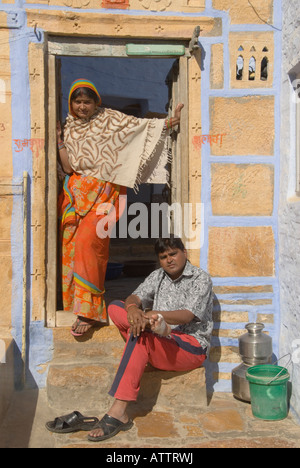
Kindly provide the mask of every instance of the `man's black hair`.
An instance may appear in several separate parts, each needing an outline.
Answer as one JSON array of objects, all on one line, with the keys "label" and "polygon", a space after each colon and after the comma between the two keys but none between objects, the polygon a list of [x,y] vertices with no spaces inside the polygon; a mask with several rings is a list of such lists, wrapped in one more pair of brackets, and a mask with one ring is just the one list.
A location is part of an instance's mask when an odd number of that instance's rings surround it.
[{"label": "man's black hair", "polygon": [[172,233],[169,238],[160,238],[156,240],[155,245],[155,252],[157,256],[161,253],[165,252],[167,249],[172,248],[177,248],[181,250],[182,251],[186,250],[182,241],[179,237],[175,237]]}]

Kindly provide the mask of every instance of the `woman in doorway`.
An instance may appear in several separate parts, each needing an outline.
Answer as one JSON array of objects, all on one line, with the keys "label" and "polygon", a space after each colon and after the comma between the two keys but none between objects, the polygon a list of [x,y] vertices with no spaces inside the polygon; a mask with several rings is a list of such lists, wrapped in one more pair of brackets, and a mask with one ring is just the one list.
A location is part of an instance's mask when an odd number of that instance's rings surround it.
[{"label": "woman in doorway", "polygon": [[116,222],[119,218],[123,208],[119,206],[120,195],[126,194],[126,187],[137,188],[140,183],[165,183],[167,179],[166,164],[168,160],[168,154],[165,142],[166,131],[179,124],[183,103],[176,107],[175,116],[169,119],[142,119],[126,115],[121,112],[101,107],[101,98],[94,84],[88,80],[80,79],[72,83],[69,95],[69,113],[66,120],[63,139],[61,126],[58,121],[57,128],[58,149],[62,167],[66,175],[62,192],[59,198],[59,212],[61,220],[62,260],[62,289],[64,310],[72,312],[77,316],[70,332],[75,336],[81,336],[94,326],[107,321],[107,315],[104,297],[104,284],[109,252],[109,233],[112,227],[111,221]]}]

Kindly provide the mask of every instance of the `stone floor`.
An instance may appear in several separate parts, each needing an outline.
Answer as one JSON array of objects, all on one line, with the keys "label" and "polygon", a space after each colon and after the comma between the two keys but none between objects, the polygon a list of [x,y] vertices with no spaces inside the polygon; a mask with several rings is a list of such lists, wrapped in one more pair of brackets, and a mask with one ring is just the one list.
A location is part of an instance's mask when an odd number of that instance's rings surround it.
[{"label": "stone floor", "polygon": [[[0,428],[0,448],[104,448],[106,456],[110,452],[122,453],[122,449],[133,449],[150,449],[160,452],[165,448],[170,452],[181,450],[188,452],[195,451],[195,456],[199,448],[300,448],[300,427],[289,413],[286,419],[279,421],[264,421],[253,417],[250,404],[236,400],[231,394],[215,393],[204,407],[195,407],[191,404],[179,412],[176,407],[170,406],[142,414],[136,411],[133,404],[131,411],[134,421],[134,426],[129,432],[122,432],[108,441],[95,443],[87,441],[87,432],[59,435],[51,433],[45,429],[45,422],[54,419],[57,415],[48,405],[45,390],[40,390],[38,394],[33,390],[28,390],[16,394],[7,416],[2,422]],[[95,407],[94,415],[101,416]],[[91,415],[84,412],[84,405],[80,409],[84,414]]]},{"label": "stone floor", "polygon": [[[182,395],[183,399],[179,407],[171,396],[150,409],[137,404],[131,404],[129,410],[135,426],[129,431],[120,433],[115,437],[105,442],[94,443],[88,441],[86,432],[61,435],[53,434],[46,430],[45,423],[66,412],[60,411],[66,408],[65,403],[69,402],[73,410],[77,409],[84,415],[102,417],[103,411],[100,402],[107,398],[98,386],[92,388],[93,384],[103,381],[104,377],[99,366],[97,373],[87,380],[84,375],[81,381],[77,372],[76,380],[66,367],[66,372],[71,376],[72,386],[69,379],[67,389],[82,389],[81,396],[73,407],[73,401],[67,397],[59,409],[49,404],[49,389],[35,390],[24,390],[15,394],[5,418],[0,423],[0,448],[103,448],[100,458],[120,453],[144,453],[143,460],[147,458],[148,450],[152,453],[175,453],[179,451],[195,456],[192,463],[196,463],[200,448],[300,448],[300,426],[290,413],[286,419],[279,421],[264,421],[253,417],[250,404],[235,399],[231,393],[214,393],[200,401],[185,395],[184,386],[179,384],[178,392]],[[120,346],[115,337],[112,327],[108,327],[104,340],[100,331],[94,337],[89,346],[85,343],[85,352],[82,352],[82,343],[72,343],[69,331],[57,330],[56,352],[58,356],[56,364],[61,366],[65,360],[69,367],[73,361],[78,365],[78,349],[80,349],[82,368],[101,351],[100,361],[110,363],[110,357],[115,362]],[[114,299],[126,297],[129,288],[133,288],[137,279],[122,282],[122,287],[112,282],[107,292],[109,297]],[[61,379],[56,379],[57,393],[66,375],[61,371]],[[90,385],[94,400],[86,396],[87,389],[86,382]],[[52,382],[52,390],[55,398],[54,380]],[[61,399],[62,394],[56,394],[57,400]]]}]

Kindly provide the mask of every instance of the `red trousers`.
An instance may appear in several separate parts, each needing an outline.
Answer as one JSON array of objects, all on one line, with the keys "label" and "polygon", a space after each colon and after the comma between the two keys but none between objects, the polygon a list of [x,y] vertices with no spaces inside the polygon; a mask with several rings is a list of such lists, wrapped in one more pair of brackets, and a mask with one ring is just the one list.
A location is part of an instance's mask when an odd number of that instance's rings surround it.
[{"label": "red trousers", "polygon": [[206,349],[203,349],[196,339],[191,336],[178,331],[173,331],[170,338],[160,336],[148,331],[142,332],[140,336],[135,338],[127,332],[130,326],[127,320],[127,313],[124,308],[124,303],[121,301],[114,301],[108,308],[109,315],[119,330],[122,335],[126,340],[126,344],[120,364],[111,389],[109,394],[117,399],[127,401],[136,401],[140,386],[140,381],[146,366],[148,362],[154,367],[161,370],[174,371],[187,371],[195,369],[201,366],[206,358]]}]

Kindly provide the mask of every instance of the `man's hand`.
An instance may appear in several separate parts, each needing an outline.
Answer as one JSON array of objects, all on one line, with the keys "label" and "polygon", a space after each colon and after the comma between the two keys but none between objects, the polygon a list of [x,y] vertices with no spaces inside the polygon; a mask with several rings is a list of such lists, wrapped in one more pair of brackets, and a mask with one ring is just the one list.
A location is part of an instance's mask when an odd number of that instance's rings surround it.
[{"label": "man's hand", "polygon": [[130,325],[130,333],[132,333],[134,337],[139,336],[144,331],[146,327],[149,323],[149,319],[139,307],[138,305],[131,305],[128,309],[127,314],[127,318]]}]

